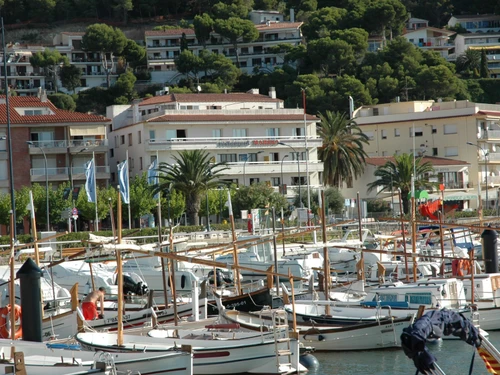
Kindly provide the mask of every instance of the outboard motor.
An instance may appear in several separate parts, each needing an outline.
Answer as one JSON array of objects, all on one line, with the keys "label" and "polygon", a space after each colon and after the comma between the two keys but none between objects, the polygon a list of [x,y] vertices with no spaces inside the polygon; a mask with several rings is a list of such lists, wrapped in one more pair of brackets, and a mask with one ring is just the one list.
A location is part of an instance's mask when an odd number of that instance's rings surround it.
[{"label": "outboard motor", "polygon": [[[232,284],[233,280],[229,277],[223,273],[222,269],[217,268],[216,271],[216,279],[215,279],[218,286],[223,285],[223,283]],[[214,279],[213,277],[214,273],[212,269],[208,274],[208,279],[210,284],[213,285],[214,283]]]},{"label": "outboard motor", "polygon": [[135,278],[131,275],[123,275],[123,291],[124,295],[131,294],[142,295],[146,295],[148,292],[148,286],[142,281],[135,280]]}]

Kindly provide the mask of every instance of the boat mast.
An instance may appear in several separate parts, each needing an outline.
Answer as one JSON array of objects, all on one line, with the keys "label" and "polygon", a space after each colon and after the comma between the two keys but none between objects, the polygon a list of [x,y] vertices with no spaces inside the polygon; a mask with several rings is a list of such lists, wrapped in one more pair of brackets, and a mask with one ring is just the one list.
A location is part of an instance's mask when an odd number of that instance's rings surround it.
[{"label": "boat mast", "polygon": [[[118,312],[117,325],[118,323],[117,332],[117,345],[122,347],[123,343],[123,273],[122,266],[121,251],[115,247],[117,265],[117,269],[118,301],[118,307],[117,305]],[[117,238],[118,244],[120,247],[122,240],[122,216],[121,197],[120,188],[118,185],[118,198],[117,221]]]},{"label": "boat mast", "polygon": [[[328,242],[327,235],[326,226],[325,203],[325,198],[324,191],[325,190],[321,189],[321,211],[322,231],[324,247],[323,249],[324,265],[324,274],[325,272],[324,281],[325,284],[324,287],[325,298],[328,302],[330,298],[329,292],[330,280],[330,265],[328,249],[327,242]],[[330,306],[328,303],[325,307],[325,314],[330,315]]]},{"label": "boat mast", "polygon": [[233,257],[235,269],[234,274],[234,279],[236,280],[237,290],[237,295],[240,295],[242,291],[241,286],[241,282],[239,278],[239,263],[238,254],[237,241],[235,229],[234,217],[232,207],[230,191],[228,188],[228,204],[229,214],[231,225],[232,236],[233,252]]},{"label": "boat mast", "polygon": [[[14,214],[12,209],[10,212],[10,243],[11,247],[10,260],[10,285],[9,297],[11,309],[10,312],[10,325],[11,323],[10,331],[11,329],[10,335],[12,340],[15,340],[15,334],[16,330],[15,325],[15,286],[14,282],[15,280],[14,259],[15,249],[14,242],[15,244],[14,233]],[[16,346],[12,345],[11,350],[11,358],[14,359],[15,347]]]},{"label": "boat mast", "polygon": [[358,220],[358,224],[359,236],[361,244],[361,254],[360,265],[361,279],[364,283],[365,279],[365,270],[364,261],[363,240],[363,230],[362,226],[361,209],[360,194],[361,193],[357,192],[357,206]]}]

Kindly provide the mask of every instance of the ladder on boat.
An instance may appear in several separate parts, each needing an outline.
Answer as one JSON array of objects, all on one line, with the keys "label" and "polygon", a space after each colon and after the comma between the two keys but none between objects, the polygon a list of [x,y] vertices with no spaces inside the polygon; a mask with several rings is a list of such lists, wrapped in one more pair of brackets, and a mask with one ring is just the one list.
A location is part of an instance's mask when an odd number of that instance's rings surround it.
[{"label": "ladder on boat", "polygon": [[283,373],[298,372],[298,368],[294,368],[292,357],[291,340],[289,336],[288,315],[286,311],[280,309],[272,312],[273,329],[275,346],[276,364],[278,373]]}]

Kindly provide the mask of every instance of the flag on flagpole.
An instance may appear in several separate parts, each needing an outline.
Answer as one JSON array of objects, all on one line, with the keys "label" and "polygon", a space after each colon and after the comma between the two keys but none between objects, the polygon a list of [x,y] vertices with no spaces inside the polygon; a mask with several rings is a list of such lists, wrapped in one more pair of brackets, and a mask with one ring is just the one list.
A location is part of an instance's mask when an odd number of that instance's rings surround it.
[{"label": "flag on flagpole", "polygon": [[[149,186],[150,185],[157,185],[159,182],[159,180],[157,172],[157,159],[155,159],[151,164],[148,169],[147,176]],[[154,199],[158,199],[158,194],[159,193],[155,194]]]},{"label": "flag on flagpole", "polygon": [[122,198],[124,204],[129,204],[130,200],[129,181],[128,161],[126,160],[124,161],[118,165],[118,176],[120,191]]},{"label": "flag on flagpole", "polygon": [[88,202],[96,203],[97,199],[96,198],[95,172],[95,168],[94,159],[89,160],[91,161],[86,162],[84,166],[85,168],[85,174],[86,178],[85,189],[87,194],[88,200]]}]

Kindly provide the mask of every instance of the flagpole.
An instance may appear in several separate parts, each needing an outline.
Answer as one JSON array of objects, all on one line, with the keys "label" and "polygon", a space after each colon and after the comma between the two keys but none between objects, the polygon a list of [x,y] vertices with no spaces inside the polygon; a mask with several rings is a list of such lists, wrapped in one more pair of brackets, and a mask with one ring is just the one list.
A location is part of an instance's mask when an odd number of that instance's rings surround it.
[{"label": "flagpole", "polygon": [[[158,220],[161,225],[161,192],[158,192]],[[159,158],[158,149],[156,152],[156,161],[158,167],[159,165]],[[170,221],[169,224],[170,226]]]},{"label": "flagpole", "polygon": [[95,211],[95,220],[94,231],[98,232],[97,231],[99,230],[98,219],[98,215],[97,198],[97,194],[96,175],[97,171],[95,157],[95,152],[92,152],[93,160],[93,166],[94,170],[93,177],[94,191]]},{"label": "flagpole", "polygon": [[130,178],[130,169],[128,163],[129,158],[128,157],[128,150],[126,150],[127,169],[127,189],[129,196],[128,208],[129,230],[131,229],[131,211],[130,192],[130,182],[129,184]]}]

